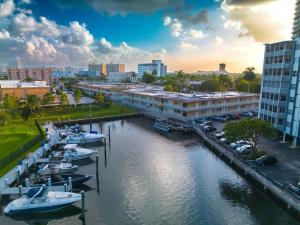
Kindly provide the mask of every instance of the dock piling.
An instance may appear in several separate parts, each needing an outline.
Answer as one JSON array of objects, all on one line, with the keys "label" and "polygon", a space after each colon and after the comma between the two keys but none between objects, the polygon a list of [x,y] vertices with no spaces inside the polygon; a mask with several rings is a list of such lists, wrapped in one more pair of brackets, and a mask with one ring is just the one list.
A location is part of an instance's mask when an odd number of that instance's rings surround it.
[{"label": "dock piling", "polygon": [[103,133],[103,123],[101,121],[100,125],[101,133]]},{"label": "dock piling", "polygon": [[8,188],[9,187],[9,183],[7,177],[4,181],[5,185],[5,188]]},{"label": "dock piling", "polygon": [[16,170],[16,180],[18,184],[20,180],[20,172],[19,168],[17,169]]},{"label": "dock piling", "polygon": [[111,133],[110,126],[108,126],[109,138],[109,144],[111,141]]},{"label": "dock piling", "polygon": [[27,176],[29,173],[29,168],[27,160],[25,163],[25,172]]},{"label": "dock piling", "polygon": [[19,196],[22,196],[22,185],[20,185],[18,186],[19,190]]},{"label": "dock piling", "polygon": [[67,192],[68,191],[67,184],[66,182],[64,185],[64,191]]},{"label": "dock piling", "polygon": [[81,204],[82,214],[81,217],[82,215],[82,220],[85,220],[85,195],[84,191],[81,191]]},{"label": "dock piling", "polygon": [[72,191],[72,177],[68,177],[68,180],[69,190]]},{"label": "dock piling", "polygon": [[52,185],[51,177],[48,177],[47,179],[48,183],[48,187],[51,187]]},{"label": "dock piling", "polygon": [[29,178],[26,178],[25,181],[25,186],[28,187],[30,186]]}]

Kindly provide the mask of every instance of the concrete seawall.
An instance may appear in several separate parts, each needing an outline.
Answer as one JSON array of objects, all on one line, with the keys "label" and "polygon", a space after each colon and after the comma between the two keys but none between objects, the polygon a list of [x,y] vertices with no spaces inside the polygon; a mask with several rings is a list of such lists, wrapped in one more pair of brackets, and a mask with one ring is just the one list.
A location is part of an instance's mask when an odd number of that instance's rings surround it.
[{"label": "concrete seawall", "polygon": [[87,118],[81,119],[68,120],[66,121],[56,122],[52,123],[56,126],[61,126],[75,124],[86,124],[90,122],[100,122],[117,120],[124,119],[133,118],[137,118],[141,116],[143,114],[137,113],[129,113],[131,114],[116,115],[112,116],[98,117]]},{"label": "concrete seawall", "polygon": [[235,156],[235,154],[229,151],[221,145],[215,141],[211,139],[202,132],[200,128],[194,128],[195,132],[200,136],[203,141],[209,148],[213,152],[220,158],[224,161],[231,167],[244,177],[253,183],[254,185],[288,211],[300,221],[300,201],[294,196],[265,177],[253,168]]}]

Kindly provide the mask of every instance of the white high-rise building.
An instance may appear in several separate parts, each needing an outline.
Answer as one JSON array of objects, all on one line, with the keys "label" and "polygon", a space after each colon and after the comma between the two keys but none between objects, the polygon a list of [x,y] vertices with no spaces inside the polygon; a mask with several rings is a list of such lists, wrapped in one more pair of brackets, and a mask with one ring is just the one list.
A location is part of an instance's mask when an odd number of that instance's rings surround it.
[{"label": "white high-rise building", "polygon": [[150,73],[150,74],[154,73],[158,76],[157,77],[165,76],[167,73],[167,65],[163,64],[161,60],[152,60],[152,63],[146,63],[138,64],[138,74],[137,78],[140,79],[142,78],[144,73]]}]

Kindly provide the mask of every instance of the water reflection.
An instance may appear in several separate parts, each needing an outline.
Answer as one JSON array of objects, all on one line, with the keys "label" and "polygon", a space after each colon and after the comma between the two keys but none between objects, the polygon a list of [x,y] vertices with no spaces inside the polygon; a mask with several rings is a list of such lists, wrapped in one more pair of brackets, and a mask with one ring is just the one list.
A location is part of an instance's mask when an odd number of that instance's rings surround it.
[{"label": "water reflection", "polygon": [[258,224],[287,225],[298,224],[298,222],[293,218],[287,215],[277,216],[281,214],[282,209],[277,206],[274,202],[268,202],[264,201],[265,197],[261,194],[259,190],[244,183],[242,184],[234,183],[229,180],[221,180],[219,184],[220,191],[222,196],[230,202],[233,206],[246,208],[255,222]]}]

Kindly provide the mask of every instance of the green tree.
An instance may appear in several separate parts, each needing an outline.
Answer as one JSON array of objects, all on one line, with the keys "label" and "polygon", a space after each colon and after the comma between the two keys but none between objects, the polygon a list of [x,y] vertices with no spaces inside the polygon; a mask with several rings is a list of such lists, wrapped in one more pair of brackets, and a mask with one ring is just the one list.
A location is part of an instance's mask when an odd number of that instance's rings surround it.
[{"label": "green tree", "polygon": [[43,94],[42,103],[44,105],[52,104],[55,100],[55,96],[50,92],[46,93],[44,96]]},{"label": "green tree", "polygon": [[97,104],[103,104],[105,100],[105,98],[103,94],[101,93],[96,93],[94,96],[95,100]]},{"label": "green tree", "polygon": [[253,150],[257,150],[257,145],[259,144],[262,137],[271,138],[275,137],[276,133],[276,131],[269,122],[259,119],[244,119],[237,122],[231,122],[226,124],[224,128],[225,134],[229,141],[235,141],[240,140],[249,141],[249,143],[251,143]]},{"label": "green tree", "polygon": [[218,78],[216,77],[212,77],[202,82],[199,87],[200,91],[207,92],[213,92],[222,91],[222,85]]},{"label": "green tree", "polygon": [[235,86],[234,84],[236,90],[242,92],[248,92],[249,88],[250,88],[250,84],[249,81],[246,80],[241,77],[237,78],[234,82]]},{"label": "green tree", "polygon": [[74,95],[75,102],[77,105],[80,101],[82,94],[81,90],[77,88],[76,90],[75,88]]},{"label": "green tree", "polygon": [[25,122],[26,121],[32,116],[32,114],[30,108],[28,106],[24,106],[26,107],[23,107],[21,112],[21,116]]},{"label": "green tree", "polygon": [[173,86],[170,84],[168,84],[164,86],[164,90],[166,91],[170,91],[171,93],[173,90]]},{"label": "green tree", "polygon": [[30,77],[28,75],[25,79],[26,82],[32,82],[34,80]]},{"label": "green tree", "polygon": [[41,101],[41,100],[38,96],[34,95],[28,95],[26,98],[26,105],[29,109],[31,113],[31,114],[35,115],[37,114],[39,109],[40,109]]},{"label": "green tree", "polygon": [[66,93],[62,92],[60,95],[60,104],[64,106],[67,106],[69,103],[69,101]]},{"label": "green tree", "polygon": [[9,94],[6,94],[3,100],[3,105],[6,110],[7,108],[7,110],[12,117],[13,117],[14,119],[17,114],[17,110],[19,106],[19,99],[17,97],[8,95]]},{"label": "green tree", "polygon": [[147,84],[151,84],[155,82],[157,78],[156,74],[152,74],[145,72],[144,73],[142,79],[143,82]]},{"label": "green tree", "polygon": [[254,67],[247,67],[243,73],[243,78],[248,81],[252,81],[256,78],[255,69]]},{"label": "green tree", "polygon": [[220,83],[221,83],[221,88],[223,92],[228,90],[228,88],[232,87],[233,83],[231,78],[227,75],[223,74],[220,74],[218,78]]},{"label": "green tree", "polygon": [[8,114],[4,111],[0,111],[0,125],[6,125],[8,118]]}]

